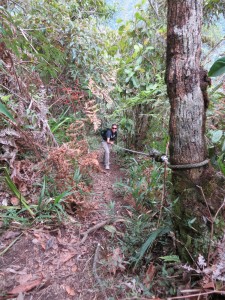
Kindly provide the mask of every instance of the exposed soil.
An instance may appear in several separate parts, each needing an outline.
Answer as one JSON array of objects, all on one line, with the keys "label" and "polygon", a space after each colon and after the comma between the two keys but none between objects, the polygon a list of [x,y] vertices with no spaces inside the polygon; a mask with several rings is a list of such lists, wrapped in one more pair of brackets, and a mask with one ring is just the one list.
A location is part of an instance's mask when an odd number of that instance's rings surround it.
[{"label": "exposed soil", "polygon": [[[123,295],[122,273],[124,267],[117,237],[123,234],[125,226],[122,218],[123,204],[123,199],[114,192],[113,185],[124,175],[116,161],[117,157],[113,156],[110,171],[103,170],[93,175],[93,192],[90,197],[92,209],[80,215],[74,215],[68,223],[52,227],[40,224],[34,228],[23,230],[19,229],[16,224],[1,235],[0,244],[0,253],[4,251],[14,240],[15,242],[0,258],[0,299],[7,299],[11,298],[31,300],[51,300],[80,299],[84,300],[95,299],[124,299]],[[86,235],[81,235],[90,228],[96,229]],[[102,222],[110,219],[104,226]]]}]

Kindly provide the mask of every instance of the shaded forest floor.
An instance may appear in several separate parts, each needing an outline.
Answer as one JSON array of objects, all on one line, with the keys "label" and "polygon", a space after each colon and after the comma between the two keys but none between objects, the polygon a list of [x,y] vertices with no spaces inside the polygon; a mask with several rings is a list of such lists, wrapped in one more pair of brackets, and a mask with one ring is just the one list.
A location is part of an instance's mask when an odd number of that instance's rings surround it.
[{"label": "shaded forest floor", "polygon": [[[0,258],[0,288],[1,294],[0,299],[7,299],[11,298],[31,300],[76,299],[125,299],[125,291],[128,284],[122,272],[126,268],[118,242],[119,237],[124,235],[125,226],[123,217],[127,214],[122,197],[115,193],[113,186],[115,182],[120,180],[124,175],[113,153],[110,171],[105,171],[102,164],[99,172],[92,174],[93,186],[89,201],[91,209],[73,217],[66,223],[56,226],[48,226],[40,224],[34,228],[22,230],[15,226],[10,228],[1,235],[0,246],[0,252],[4,251],[11,243],[15,242]],[[7,293],[12,292],[12,297]]]}]

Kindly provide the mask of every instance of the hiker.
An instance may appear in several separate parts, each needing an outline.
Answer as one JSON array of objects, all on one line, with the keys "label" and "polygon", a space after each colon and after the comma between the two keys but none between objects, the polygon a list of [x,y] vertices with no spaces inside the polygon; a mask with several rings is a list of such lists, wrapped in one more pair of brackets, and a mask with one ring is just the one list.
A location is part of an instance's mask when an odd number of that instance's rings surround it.
[{"label": "hiker", "polygon": [[104,156],[103,160],[105,167],[106,170],[108,170],[110,169],[109,165],[110,155],[110,151],[113,144],[117,137],[117,126],[116,124],[112,124],[111,129],[107,129],[105,133],[102,137],[103,139],[102,144],[104,151]]}]

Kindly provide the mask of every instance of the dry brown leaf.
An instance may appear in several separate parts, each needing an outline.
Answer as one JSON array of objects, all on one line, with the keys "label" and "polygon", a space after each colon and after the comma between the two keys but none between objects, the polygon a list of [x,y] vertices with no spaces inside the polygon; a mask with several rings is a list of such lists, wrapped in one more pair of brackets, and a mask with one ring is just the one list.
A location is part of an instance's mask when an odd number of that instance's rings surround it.
[{"label": "dry brown leaf", "polygon": [[28,282],[25,284],[24,284],[17,286],[8,293],[10,294],[17,295],[17,294],[29,291],[36,287],[36,286],[40,285],[41,281],[42,283],[43,278],[38,278],[40,279],[37,279],[33,281]]},{"label": "dry brown leaf", "polygon": [[18,232],[11,231],[7,232],[3,237],[3,241],[5,239],[6,240],[10,239],[15,238],[21,234],[21,232]]},{"label": "dry brown leaf", "polygon": [[20,202],[18,198],[16,197],[11,197],[10,202],[13,203],[11,204],[15,206],[19,205]]},{"label": "dry brown leaf", "polygon": [[78,253],[75,252],[71,253],[71,252],[67,253],[62,253],[60,254],[59,263],[62,264],[66,263],[68,261]]},{"label": "dry brown leaf", "polygon": [[149,266],[144,279],[143,281],[144,285],[148,288],[150,287],[150,283],[151,283],[154,277],[156,270],[154,265],[153,262],[149,265]]},{"label": "dry brown leaf", "polygon": [[72,272],[76,272],[77,270],[78,269],[76,265],[72,268]]},{"label": "dry brown leaf", "polygon": [[[34,232],[33,234],[38,240],[40,244],[44,251],[45,249],[46,251],[46,237],[43,233],[39,232]],[[37,241],[34,242],[37,244]]]},{"label": "dry brown leaf", "polygon": [[27,274],[26,270],[19,271],[11,268],[6,268],[5,271],[6,272],[17,274],[22,275],[26,275]]},{"label": "dry brown leaf", "polygon": [[210,282],[204,285],[203,286],[204,289],[210,289],[215,290],[215,287],[214,282]]},{"label": "dry brown leaf", "polygon": [[66,286],[65,288],[67,292],[70,296],[75,296],[75,292],[74,289],[69,286]]},{"label": "dry brown leaf", "polygon": [[108,262],[109,270],[109,271],[115,275],[117,270],[123,271],[125,270],[125,266],[122,264],[124,263],[123,258],[122,252],[120,248],[119,247],[113,250],[113,254],[109,256]]},{"label": "dry brown leaf", "polygon": [[133,213],[127,209],[126,210],[127,212],[130,217],[133,217]]},{"label": "dry brown leaf", "polygon": [[60,237],[57,237],[58,244],[59,243],[63,245],[65,244],[65,239]]},{"label": "dry brown leaf", "polygon": [[26,192],[27,190],[27,185],[23,183],[24,184],[21,184],[19,188],[20,192]]},{"label": "dry brown leaf", "polygon": [[21,275],[16,278],[16,281],[20,283],[18,284],[23,284],[30,281],[30,279],[31,281],[33,277],[32,274],[23,274],[25,275]]}]

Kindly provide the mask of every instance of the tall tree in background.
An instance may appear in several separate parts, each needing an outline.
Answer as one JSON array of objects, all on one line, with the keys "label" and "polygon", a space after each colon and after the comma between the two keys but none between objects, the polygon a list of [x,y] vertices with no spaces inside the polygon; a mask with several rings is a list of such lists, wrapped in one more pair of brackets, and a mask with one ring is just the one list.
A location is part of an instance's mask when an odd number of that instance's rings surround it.
[{"label": "tall tree in background", "polygon": [[213,222],[213,217],[221,206],[223,199],[223,189],[219,189],[224,181],[223,176],[216,176],[214,171],[207,162],[207,149],[204,135],[205,135],[206,110],[208,105],[207,92],[207,73],[202,70],[200,66],[201,46],[201,31],[203,0],[168,0],[168,16],[167,20],[168,24],[167,35],[167,64],[166,77],[167,89],[171,107],[170,122],[170,159],[172,170],[172,178],[174,189],[174,199],[178,200],[174,206],[175,212],[174,222],[177,238],[181,241],[180,245],[185,245],[180,252],[183,256],[187,257],[187,253],[206,253],[208,248],[202,249],[203,241],[208,235]]}]

